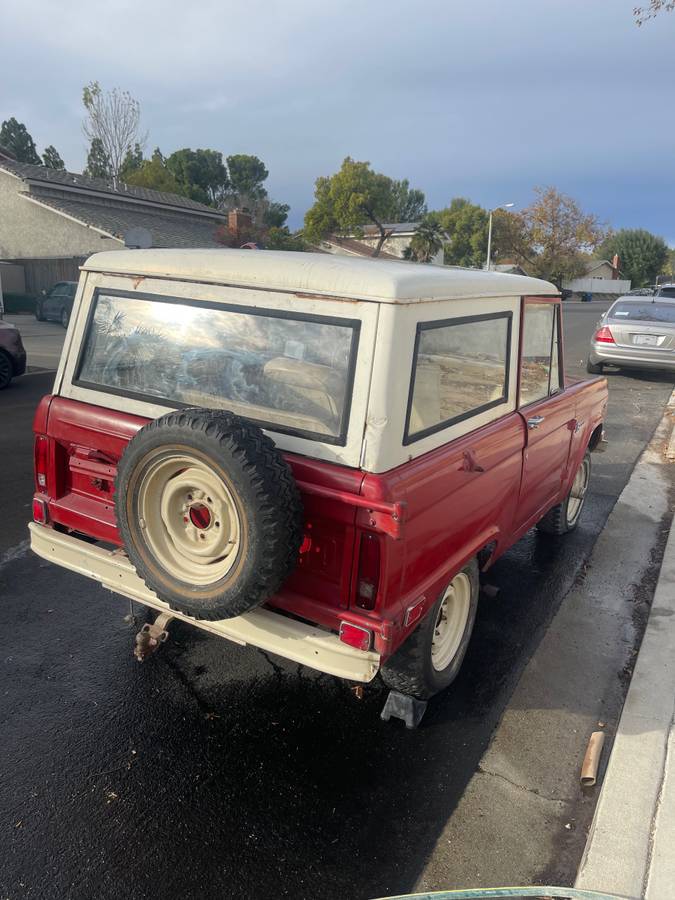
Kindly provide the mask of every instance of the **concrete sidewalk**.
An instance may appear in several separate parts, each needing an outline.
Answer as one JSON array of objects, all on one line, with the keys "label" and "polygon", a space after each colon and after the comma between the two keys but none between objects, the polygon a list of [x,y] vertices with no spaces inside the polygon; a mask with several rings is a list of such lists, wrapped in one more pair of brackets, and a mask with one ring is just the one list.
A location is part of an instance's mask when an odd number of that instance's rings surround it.
[{"label": "concrete sidewalk", "polygon": [[648,622],[612,749],[589,837],[576,882],[576,888],[603,891],[641,900],[672,900],[675,895],[675,525],[671,529]]}]

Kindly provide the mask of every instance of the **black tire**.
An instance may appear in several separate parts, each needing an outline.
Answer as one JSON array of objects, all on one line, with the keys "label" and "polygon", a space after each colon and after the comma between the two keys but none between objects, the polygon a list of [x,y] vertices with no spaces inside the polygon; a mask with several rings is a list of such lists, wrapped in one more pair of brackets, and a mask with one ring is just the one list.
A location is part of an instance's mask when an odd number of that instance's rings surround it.
[{"label": "black tire", "polygon": [[603,373],[603,364],[599,363],[595,364],[591,362],[590,357],[587,362],[586,369],[588,373],[598,375]]},{"label": "black tire", "polygon": [[37,303],[35,311],[35,319],[40,322],[45,321],[41,303]]},{"label": "black tire", "polygon": [[12,361],[11,359],[4,351],[0,350],[0,390],[8,387],[12,379],[14,373]]},{"label": "black tire", "polygon": [[67,329],[69,322],[70,314],[67,308],[63,307],[61,311],[60,321],[63,327]]},{"label": "black tire", "polygon": [[586,466],[585,482],[580,506],[572,512],[569,505],[573,499],[573,492],[575,488],[574,482],[569,492],[563,501],[548,511],[544,517],[538,522],[537,527],[541,532],[557,536],[566,534],[576,529],[584,505],[591,473],[591,454],[587,449],[577,474]]},{"label": "black tire", "polygon": [[[296,566],[303,535],[303,516],[300,495],[290,468],[272,441],[256,426],[229,412],[200,409],[188,409],[165,415],[145,425],[130,441],[120,461],[116,483],[116,517],[125,548],[138,574],[153,591],[172,608],[200,619],[215,620],[238,616],[260,605],[276,592]],[[153,531],[139,515],[139,491],[158,466],[171,464],[172,459],[187,457],[225,487],[235,508],[239,538],[226,574],[210,580],[210,570],[198,563],[207,580],[195,584],[195,578],[183,580],[168,572],[153,548],[153,540],[160,539],[171,548],[172,537],[182,526],[173,518],[170,532],[165,525],[165,516],[153,517]],[[175,550],[176,569],[180,572],[180,548]],[[181,522],[189,522],[184,510],[178,514]],[[210,520],[204,529],[221,523]],[[177,478],[189,469],[179,469]],[[186,493],[187,501],[193,501],[192,494]],[[193,522],[192,505],[188,511]],[[159,499],[164,504],[165,491]]]},{"label": "black tire", "polygon": [[427,699],[448,687],[455,679],[460,669],[466,653],[474,626],[479,593],[479,574],[477,561],[473,560],[458,574],[465,573],[469,580],[471,593],[469,610],[461,640],[454,655],[445,668],[439,671],[432,663],[432,644],[441,606],[446,593],[445,590],[416,629],[396,652],[381,668],[381,676],[385,684],[391,689],[422,699]]}]

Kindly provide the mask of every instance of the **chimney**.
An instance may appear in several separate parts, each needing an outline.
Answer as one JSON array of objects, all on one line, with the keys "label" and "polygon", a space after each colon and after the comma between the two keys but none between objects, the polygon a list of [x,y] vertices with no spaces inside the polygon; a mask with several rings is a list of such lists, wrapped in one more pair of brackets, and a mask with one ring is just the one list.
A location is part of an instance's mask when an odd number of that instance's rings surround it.
[{"label": "chimney", "polygon": [[235,239],[239,239],[240,235],[249,233],[252,225],[252,218],[250,212],[245,208],[240,209],[236,208],[229,211],[228,216],[228,229],[230,233]]},{"label": "chimney", "polygon": [[612,260],[612,265],[613,269],[612,278],[614,280],[618,280],[620,273],[620,258],[618,254],[615,254]]}]

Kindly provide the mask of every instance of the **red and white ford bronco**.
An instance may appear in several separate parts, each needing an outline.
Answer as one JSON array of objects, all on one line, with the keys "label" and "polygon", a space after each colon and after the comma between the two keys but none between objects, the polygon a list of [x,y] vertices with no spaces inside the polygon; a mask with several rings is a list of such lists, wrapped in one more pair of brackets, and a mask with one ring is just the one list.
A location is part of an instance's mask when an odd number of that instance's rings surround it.
[{"label": "red and white ford bronco", "polygon": [[533,526],[558,536],[577,526],[590,476],[590,451],[602,449],[607,390],[605,379],[574,381],[564,379],[559,291],[541,280],[495,273],[313,254],[214,250],[137,250],[96,254],[83,267],[53,392],[41,401],[35,417],[35,490],[31,539],[34,552],[160,612],[157,626],[144,625],[146,648],[164,639],[166,622],[174,617],[241,644],[249,644],[343,678],[368,683],[379,670],[387,685],[413,697],[427,698],[450,684],[461,665],[472,630],[479,594],[479,575]]}]

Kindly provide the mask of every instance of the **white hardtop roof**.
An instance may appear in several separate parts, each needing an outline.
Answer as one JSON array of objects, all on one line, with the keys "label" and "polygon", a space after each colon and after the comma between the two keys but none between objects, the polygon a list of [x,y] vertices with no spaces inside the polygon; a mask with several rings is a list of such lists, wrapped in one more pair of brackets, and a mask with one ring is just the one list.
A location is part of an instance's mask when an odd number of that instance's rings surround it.
[{"label": "white hardtop roof", "polygon": [[294,292],[396,303],[443,299],[535,295],[559,295],[554,285],[539,279],[502,273],[411,263],[313,253],[221,249],[140,249],[102,252],[93,255],[82,265],[83,270],[133,276],[166,278],[288,292]]}]

